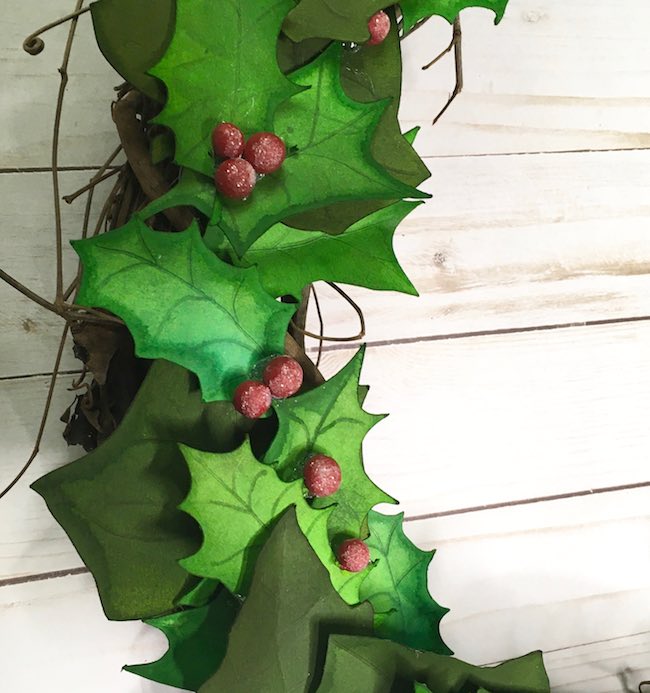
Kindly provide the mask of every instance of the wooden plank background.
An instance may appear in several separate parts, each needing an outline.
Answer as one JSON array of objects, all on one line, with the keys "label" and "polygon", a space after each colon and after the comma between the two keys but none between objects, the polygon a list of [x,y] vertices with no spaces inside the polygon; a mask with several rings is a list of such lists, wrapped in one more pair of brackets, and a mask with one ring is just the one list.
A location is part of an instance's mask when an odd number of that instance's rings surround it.
[{"label": "wooden plank background", "polygon": [[[434,129],[428,125],[454,84],[450,58],[425,73],[419,68],[449,42],[450,26],[436,19],[405,42],[404,128],[423,125],[417,144],[433,174],[426,187],[435,197],[400,227],[395,249],[421,294],[420,299],[349,289],[367,315],[369,348],[363,379],[372,386],[367,407],[392,415],[370,434],[365,449],[368,470],[381,486],[403,501],[409,535],[424,548],[438,548],[430,573],[432,593],[452,611],[443,621],[443,635],[461,658],[487,664],[537,648],[544,649],[555,692],[607,693],[636,691],[641,680],[650,678],[650,493],[647,457],[650,450],[650,58],[647,39],[650,6],[642,0],[621,0],[615,6],[583,0],[511,0],[510,10],[497,29],[487,11],[463,12],[466,91]],[[54,416],[37,462],[24,480],[0,505],[0,664],[2,691],[29,693],[35,690],[152,693],[166,689],[120,671],[122,664],[153,659],[165,649],[162,636],[140,624],[108,623],[103,616],[91,581],[70,543],[27,484],[80,453],[64,445]],[[65,1],[9,0],[0,28],[3,95],[0,108],[0,224],[4,238],[1,266],[41,293],[53,294],[50,158],[51,127],[64,29],[46,35],[46,52],[33,58],[19,50],[24,37],[36,27],[73,9]],[[0,486],[8,481],[27,456],[36,428],[60,327],[53,318],[1,285],[0,418],[3,422]],[[73,55],[62,137],[63,193],[80,188],[113,150],[116,140],[108,107],[117,78],[96,49],[88,17],[83,17]],[[328,334],[346,335],[357,331],[354,313],[332,293],[320,288]],[[354,354],[354,344],[326,348],[322,368],[330,376]],[[64,208],[65,237],[79,236],[84,211],[79,203]],[[53,410],[60,413],[71,400],[68,375],[58,385]],[[79,363],[67,354],[63,368],[76,371]]]}]

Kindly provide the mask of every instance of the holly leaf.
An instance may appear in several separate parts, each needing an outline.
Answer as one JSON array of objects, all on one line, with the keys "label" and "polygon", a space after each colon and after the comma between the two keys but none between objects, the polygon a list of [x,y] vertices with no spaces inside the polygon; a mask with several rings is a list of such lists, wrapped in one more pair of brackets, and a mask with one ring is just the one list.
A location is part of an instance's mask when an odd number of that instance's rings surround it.
[{"label": "holly leaf", "polygon": [[283,75],[276,61],[277,42],[284,17],[294,5],[293,0],[232,0],[220,2],[177,0],[175,32],[167,51],[151,72],[166,84],[168,96],[164,109],[153,121],[169,127],[174,133],[176,146],[175,159],[178,164],[210,176],[214,170],[210,141],[211,132],[216,124],[223,121],[235,122],[247,135],[271,129],[274,111],[281,102],[302,90]]},{"label": "holly leaf", "polygon": [[204,246],[196,222],[185,232],[169,234],[153,231],[135,216],[124,227],[90,239],[72,242],[85,267],[77,302],[82,305],[104,308],[121,317],[126,323],[135,340],[137,355],[146,358],[166,358],[198,374],[205,401],[229,400],[236,385],[244,379],[258,362],[269,356],[283,352],[286,331],[295,307],[277,302],[264,291],[255,269],[235,268],[221,261]]},{"label": "holly leaf", "polygon": [[[424,684],[420,684],[422,683],[415,682],[414,687],[414,693],[432,693],[432,691]],[[480,689],[477,693],[482,693]]]},{"label": "holly leaf", "polygon": [[370,535],[366,542],[376,563],[375,567],[367,576],[361,587],[361,599],[369,601],[375,610],[375,633],[379,636],[413,648],[448,655],[453,654],[441,639],[439,625],[442,618],[448,611],[433,600],[428,589],[428,568],[435,551],[422,551],[407,538],[403,530],[403,513],[388,516],[370,510],[368,519]]},{"label": "holly leaf", "polygon": [[147,219],[167,209],[174,207],[186,206],[193,207],[209,219],[215,212],[215,207],[217,203],[216,190],[213,180],[195,172],[189,169],[183,169],[178,183],[164,194],[147,205],[138,215],[141,219]]},{"label": "holly leaf", "polygon": [[361,636],[336,634],[330,636],[323,676],[316,693],[358,693],[363,690],[375,693],[391,693],[396,690],[404,690],[404,682],[420,682],[436,693],[478,693],[484,688],[502,693],[550,693],[550,688],[541,653],[535,652],[491,668],[476,667],[447,656],[411,650],[401,645],[381,639]]},{"label": "holly leaf", "polygon": [[305,691],[308,683],[317,677],[320,666],[319,652],[324,648],[328,632],[339,630],[346,632],[369,633],[372,627],[372,609],[366,604],[352,608],[345,604],[332,588],[326,572],[300,530],[294,510],[289,510],[279,519],[259,555],[249,594],[231,632],[226,657],[216,674],[200,689],[200,693],[218,693],[240,690],[244,680],[246,690],[294,693]]},{"label": "holly leaf", "polygon": [[175,22],[176,0],[98,0],[90,5],[94,29],[99,48],[109,63],[123,78],[137,89],[156,101],[162,103],[165,95],[164,87],[159,80],[147,73],[162,57],[171,39]]},{"label": "holly leaf", "polygon": [[208,605],[198,608],[184,610],[146,621],[147,624],[160,630],[168,640],[169,648],[162,658],[153,663],[124,666],[125,671],[162,684],[192,691],[196,691],[216,672],[226,653],[229,633],[239,611],[240,605],[239,601],[226,591],[222,589],[214,600]]},{"label": "holly leaf", "polygon": [[194,521],[176,508],[190,489],[186,465],[175,441],[213,451],[233,449],[239,445],[251,424],[236,413],[230,403],[203,404],[196,378],[187,371],[164,360],[154,363],[125,417],[115,433],[96,450],[74,462],[51,472],[34,483],[31,487],[43,497],[53,515],[66,532],[96,581],[103,608],[109,620],[127,620],[153,617],[173,610],[179,598],[193,586],[194,579],[179,565],[178,560],[195,552],[200,547],[201,533]]},{"label": "holly leaf", "polygon": [[316,231],[303,231],[280,224],[274,225],[247,251],[241,261],[244,266],[256,266],[263,286],[273,296],[292,295],[299,299],[303,287],[320,280],[356,285],[378,290],[398,291],[412,295],[419,295],[398,263],[392,247],[395,230],[407,214],[420,204],[416,202],[399,202],[367,217],[353,225],[343,234],[335,236]]},{"label": "holly leaf", "polygon": [[221,581],[232,593],[245,595],[249,592],[254,566],[258,555],[278,517],[291,505],[295,505],[299,523],[315,551],[329,572],[332,584],[347,602],[359,603],[359,587],[371,569],[358,573],[350,573],[339,568],[327,533],[327,526],[330,510],[325,511],[312,509],[306,501],[302,482],[284,483],[272,468],[257,461],[253,454],[249,443],[245,442],[241,447],[230,453],[213,455],[186,447],[182,448],[192,479],[191,491],[180,507],[197,521],[203,531],[203,542],[198,552],[181,561],[181,565],[192,574]]},{"label": "holly leaf", "polygon": [[[259,180],[251,199],[244,202],[224,201],[223,216],[219,225],[240,257],[272,225],[293,214],[343,200],[421,198],[429,196],[395,179],[380,167],[369,153],[369,146],[374,132],[388,103],[384,102],[362,104],[351,100],[342,91],[339,73],[341,46],[332,44],[319,58],[291,75],[295,81],[311,88],[282,103],[277,109],[273,131],[287,143],[288,156],[280,170]],[[204,239],[211,249],[217,243],[209,228]]]},{"label": "holly leaf", "polygon": [[359,381],[364,352],[363,347],[342,370],[327,382],[305,394],[283,400],[275,400],[273,405],[279,420],[278,432],[265,457],[266,462],[274,465],[280,477],[286,481],[300,480],[306,459],[316,453],[326,454],[337,461],[342,471],[341,488],[329,498],[313,500],[314,508],[334,505],[329,524],[330,535],[336,543],[343,538],[359,536],[369,511],[376,503],[395,501],[375,485],[365,473],[362,457],[362,442],[369,430],[384,417],[370,414],[362,409],[359,402]]},{"label": "holly leaf", "polygon": [[469,7],[480,7],[492,10],[495,14],[495,24],[499,23],[504,15],[508,0],[400,0],[400,5],[403,17],[403,29],[406,33],[421,20],[436,15],[444,18],[452,24],[462,10]]},{"label": "holly leaf", "polygon": [[298,4],[287,16],[282,27],[285,34],[296,43],[307,39],[320,38],[361,43],[366,42],[370,37],[368,26],[369,19],[378,11],[384,9],[387,5],[387,0],[355,0],[351,2],[347,0],[301,0]]}]

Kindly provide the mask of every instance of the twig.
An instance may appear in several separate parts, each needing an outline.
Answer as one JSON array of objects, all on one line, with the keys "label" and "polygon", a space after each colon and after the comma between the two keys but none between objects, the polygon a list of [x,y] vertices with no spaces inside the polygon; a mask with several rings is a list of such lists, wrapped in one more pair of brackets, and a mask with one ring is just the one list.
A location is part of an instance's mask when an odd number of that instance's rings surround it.
[{"label": "twig", "polygon": [[454,89],[445,105],[433,120],[432,125],[435,125],[445,113],[463,89],[464,85],[462,48],[462,32],[460,18],[457,17],[453,25],[453,35],[449,46],[438,55],[429,63],[423,66],[422,70],[427,70],[437,63],[440,59],[449,53],[453,49],[454,51],[456,80]]},{"label": "twig", "polygon": [[[320,334],[324,334],[324,322],[319,299],[318,296],[317,291],[314,284],[312,284],[311,287],[312,292],[316,309],[319,325]],[[316,364],[317,368],[319,366],[322,358],[324,341],[319,341],[318,346],[318,350]]]},{"label": "twig", "polygon": [[91,7],[85,7],[54,21],[38,29],[27,37],[23,43],[23,49],[31,55],[37,55],[41,53],[45,46],[44,41],[38,36],[53,28],[71,20],[76,20],[81,15],[89,11]]},{"label": "twig", "polygon": [[6,272],[0,269],[0,278],[15,289],[28,298],[42,307],[50,311],[59,315],[61,314],[60,309],[54,304],[48,301],[28,288]]},{"label": "twig", "polygon": [[90,191],[100,183],[120,173],[121,169],[122,168],[118,167],[102,175],[98,178],[94,178],[87,184],[73,193],[66,195],[62,198],[66,203],[70,204],[83,194]]}]

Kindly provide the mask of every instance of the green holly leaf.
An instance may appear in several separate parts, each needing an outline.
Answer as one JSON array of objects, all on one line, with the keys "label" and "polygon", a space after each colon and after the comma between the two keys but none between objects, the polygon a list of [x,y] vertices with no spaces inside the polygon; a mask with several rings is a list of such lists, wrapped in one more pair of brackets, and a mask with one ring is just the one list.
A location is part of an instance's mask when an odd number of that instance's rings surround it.
[{"label": "green holly leaf", "polygon": [[307,685],[317,677],[320,667],[320,655],[325,645],[326,634],[334,629],[357,633],[372,632],[372,609],[366,604],[352,608],[345,604],[331,587],[327,573],[303,536],[293,510],[289,510],[279,519],[259,555],[250,591],[231,632],[226,657],[216,674],[200,689],[200,693],[221,693],[241,690],[243,684],[247,691],[297,693],[307,690]]},{"label": "green holly leaf", "polygon": [[400,0],[400,5],[403,17],[403,30],[407,32],[422,19],[435,15],[445,18],[449,23],[453,23],[462,10],[469,7],[480,7],[492,10],[495,14],[495,24],[499,23],[504,15],[508,0]]},{"label": "green holly leaf", "polygon": [[174,133],[176,146],[175,160],[179,164],[212,177],[214,169],[210,140],[211,132],[217,123],[227,120],[236,124],[247,134],[271,129],[273,115],[279,103],[302,90],[283,75],[276,61],[277,40],[284,17],[294,5],[293,0],[230,0],[226,3],[205,1],[177,0],[177,15],[174,35],[165,54],[151,72],[166,84],[168,96],[164,109],[153,121],[169,127]]},{"label": "green holly leaf", "polygon": [[165,52],[171,39],[175,22],[176,0],[98,0],[90,5],[95,33],[99,48],[109,63],[123,78],[137,89],[156,101],[162,103],[165,95],[164,87],[159,80],[148,74],[149,69],[159,61]]},{"label": "green holly leaf", "polygon": [[447,656],[411,650],[401,645],[377,638],[336,634],[329,637],[325,667],[317,693],[358,693],[363,690],[375,693],[391,693],[397,690],[403,690],[406,682],[420,682],[436,693],[477,693],[486,687],[500,693],[549,693],[550,688],[541,653],[535,652],[491,668],[476,667]]},{"label": "green holly leaf", "polygon": [[384,417],[370,414],[362,409],[359,402],[359,381],[364,352],[363,347],[352,360],[335,376],[310,392],[284,400],[276,400],[273,405],[279,420],[278,432],[265,457],[266,462],[275,466],[280,477],[286,481],[300,480],[305,460],[314,453],[326,454],[337,461],[342,471],[341,488],[329,498],[313,500],[314,507],[334,506],[329,524],[330,536],[335,542],[347,537],[359,537],[369,510],[378,503],[395,501],[375,485],[365,473],[362,458],[362,442],[369,430]]},{"label": "green holly leaf", "polygon": [[53,515],[67,533],[96,581],[103,607],[109,620],[127,620],[153,617],[173,610],[181,596],[191,588],[195,580],[179,565],[178,560],[195,552],[200,547],[201,535],[196,523],[176,508],[189,491],[189,477],[186,465],[175,441],[213,451],[232,449],[240,445],[251,424],[236,413],[230,403],[203,404],[197,379],[189,372],[165,360],[153,364],[123,421],[114,434],[97,449],[79,460],[51,472],[31,485],[44,499]]},{"label": "green holly leaf", "polygon": [[300,0],[297,6],[288,14],[282,27],[285,34],[296,43],[307,39],[318,38],[364,43],[371,37],[368,28],[368,21],[377,12],[385,8],[387,0],[356,0],[352,3],[347,0]]},{"label": "green holly leaf", "polygon": [[367,541],[375,567],[368,575],[361,587],[361,599],[369,601],[375,610],[375,633],[379,636],[413,648],[448,655],[453,654],[441,639],[439,625],[442,618],[448,611],[433,600],[428,589],[428,568],[435,552],[419,550],[404,534],[403,525],[404,513],[390,516],[371,511],[368,516],[370,536]]},{"label": "green holly leaf", "polygon": [[[317,59],[291,76],[297,83],[312,87],[283,103],[277,109],[273,130],[288,145],[288,155],[281,169],[260,180],[249,200],[244,202],[224,201],[223,216],[219,225],[240,257],[266,231],[274,224],[293,214],[343,200],[421,198],[429,196],[393,178],[377,164],[368,151],[375,130],[388,103],[384,102],[362,104],[351,100],[342,91],[339,73],[341,47],[333,44]],[[209,228],[204,236],[209,247],[213,248],[216,242]]]},{"label": "green holly leaf", "polygon": [[204,246],[196,223],[183,233],[163,233],[150,230],[139,217],[134,217],[124,227],[90,239],[72,242],[84,265],[82,284],[77,299],[79,304],[107,309],[124,319],[134,338],[138,355],[145,358],[164,358],[182,365],[198,375],[205,401],[230,400],[235,386],[246,377],[257,363],[269,356],[283,352],[286,331],[295,307],[277,302],[264,291],[255,269],[235,268],[222,262]]},{"label": "green holly leaf", "polygon": [[240,262],[245,266],[256,265],[263,287],[273,296],[292,295],[299,299],[303,287],[320,280],[356,285],[378,290],[398,291],[412,295],[419,295],[399,265],[392,248],[394,231],[408,213],[421,203],[414,202],[398,202],[363,219],[352,226],[343,234],[335,236],[316,231],[303,231],[280,224],[273,225],[247,252]]},{"label": "green holly leaf", "polygon": [[162,684],[196,692],[218,669],[225,656],[228,643],[228,635],[240,609],[240,602],[225,590],[222,589],[214,600],[206,606],[177,612],[146,621],[147,624],[158,629],[167,637],[169,648],[162,658],[153,663],[124,666],[125,670],[145,678]]},{"label": "green holly leaf", "polygon": [[147,219],[167,209],[174,207],[186,206],[193,207],[209,219],[215,212],[215,205],[217,205],[216,190],[213,180],[195,172],[189,169],[183,169],[178,183],[167,192],[147,205],[138,215],[141,219]]},{"label": "green holly leaf", "polygon": [[[414,693],[432,693],[432,691],[424,684],[419,683],[415,682],[414,687]],[[481,693],[481,691],[476,692]]]}]

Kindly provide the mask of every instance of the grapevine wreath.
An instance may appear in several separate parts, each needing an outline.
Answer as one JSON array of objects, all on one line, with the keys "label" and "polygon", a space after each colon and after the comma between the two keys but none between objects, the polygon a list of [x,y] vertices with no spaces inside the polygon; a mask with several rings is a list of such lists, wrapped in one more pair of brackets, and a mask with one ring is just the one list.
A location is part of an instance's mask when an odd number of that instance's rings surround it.
[{"label": "grapevine wreath", "polygon": [[[395,227],[428,196],[416,188],[429,174],[412,146],[416,131],[402,135],[397,118],[401,86],[401,40],[434,14],[454,23],[464,6],[486,7],[500,20],[508,0],[408,0],[386,7],[386,0],[99,0],[86,9],[79,0],[71,22],[57,114],[59,120],[70,45],[79,15],[90,9],[100,50],[124,79],[112,108],[121,145],[91,183],[118,176],[97,225],[72,244],[82,263],[78,277],[65,291],[58,262],[56,301],[39,303],[63,316],[91,380],[65,416],[67,441],[84,445],[88,454],[32,484],[69,536],[95,580],[106,617],[116,620],[142,619],[168,636],[169,650],[158,662],[126,666],[129,672],[175,687],[203,693],[423,693],[541,692],[550,690],[540,652],[486,669],[455,659],[441,638],[439,624],[446,611],[429,594],[426,573],[433,554],[419,550],[403,533],[403,514],[381,514],[373,506],[396,502],[364,473],[362,439],[382,419],[363,410],[368,387],[360,384],[364,348],[327,382],[304,352],[305,308],[312,283],[319,280],[417,294],[392,252]],[[25,48],[40,53],[42,42],[32,35]],[[127,157],[124,166],[112,165],[121,149]],[[61,236],[57,196],[57,235]]]}]

